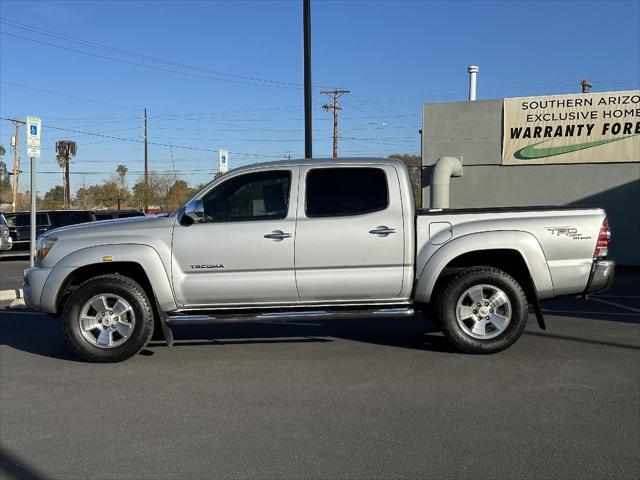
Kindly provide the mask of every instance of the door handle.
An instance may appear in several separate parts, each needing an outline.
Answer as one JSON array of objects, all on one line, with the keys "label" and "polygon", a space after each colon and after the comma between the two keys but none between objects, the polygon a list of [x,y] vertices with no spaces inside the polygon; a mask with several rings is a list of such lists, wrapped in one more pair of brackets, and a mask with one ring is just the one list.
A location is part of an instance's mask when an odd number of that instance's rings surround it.
[{"label": "door handle", "polygon": [[286,238],[290,238],[292,234],[279,230],[275,230],[270,233],[264,235],[264,238],[280,241]]},{"label": "door handle", "polygon": [[396,229],[390,228],[386,226],[379,226],[374,229],[370,230],[369,233],[372,234],[380,236],[387,236],[392,233],[396,233]]}]

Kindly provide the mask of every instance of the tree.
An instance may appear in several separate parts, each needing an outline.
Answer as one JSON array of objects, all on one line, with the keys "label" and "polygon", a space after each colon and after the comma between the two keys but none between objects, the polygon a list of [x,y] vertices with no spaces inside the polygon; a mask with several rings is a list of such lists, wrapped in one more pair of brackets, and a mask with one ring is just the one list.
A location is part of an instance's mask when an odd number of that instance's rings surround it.
[{"label": "tree", "polygon": [[416,207],[420,207],[422,204],[422,160],[420,155],[405,154],[395,153],[388,157],[400,160],[406,165],[410,175],[414,197]]},{"label": "tree", "polygon": [[[5,203],[11,203],[11,182],[6,164],[4,161],[0,160],[0,204]],[[6,152],[4,146],[0,145],[0,159],[4,156]]]},{"label": "tree", "polygon": [[[150,206],[154,209],[158,209],[162,211],[171,211],[176,209],[183,204],[202,187],[191,188],[186,181],[175,178],[174,174],[150,172],[148,179],[149,187],[148,196]],[[131,199],[132,205],[139,209],[143,208],[145,204],[145,196],[146,188],[143,176],[132,188],[132,195]]]},{"label": "tree", "polygon": [[187,182],[183,180],[177,179],[170,188],[168,194],[166,204],[168,210],[175,210],[186,202],[196,191],[196,190],[189,187]]},{"label": "tree", "polygon": [[117,207],[119,210],[121,207],[121,202],[122,194],[125,189],[125,177],[128,171],[128,167],[124,165],[120,164],[116,169],[117,174],[120,179],[120,188],[118,192],[118,196]]},{"label": "tree", "polygon": [[64,171],[64,207],[71,207],[70,178],[69,165],[70,161],[70,157],[75,156],[77,151],[77,145],[75,141],[65,140],[56,141],[56,159],[59,165]]},{"label": "tree", "polygon": [[148,194],[148,201],[150,206],[164,211],[168,210],[167,199],[170,188],[174,183],[175,175],[167,173],[149,172],[148,179],[148,192],[143,177],[133,186],[133,201],[137,209],[143,209],[145,205],[145,194]]},{"label": "tree", "polygon": [[57,186],[52,187],[49,191],[45,193],[44,197],[40,203],[39,208],[46,209],[59,209],[63,206],[64,202],[64,187],[60,185],[55,185]]},{"label": "tree", "polygon": [[[11,182],[8,170],[5,162],[0,159],[0,204],[5,203],[11,203],[12,199],[12,193]],[[4,148],[1,146],[0,144],[0,148]],[[0,154],[2,151],[0,149]]]}]

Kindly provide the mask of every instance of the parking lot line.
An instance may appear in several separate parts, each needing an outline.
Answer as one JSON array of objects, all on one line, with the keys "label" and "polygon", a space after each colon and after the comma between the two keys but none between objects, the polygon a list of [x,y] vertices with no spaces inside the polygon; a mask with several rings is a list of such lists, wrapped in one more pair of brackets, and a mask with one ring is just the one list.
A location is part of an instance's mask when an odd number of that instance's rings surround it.
[{"label": "parking lot line", "polygon": [[606,298],[630,298],[635,299],[640,298],[640,296],[636,295],[610,295],[604,294],[606,295],[600,295],[600,294],[595,296],[589,297],[592,298],[596,297],[599,298],[603,297]]},{"label": "parking lot line", "polygon": [[607,300],[596,298],[591,298],[590,300],[605,304],[611,305],[620,308],[628,310],[634,312],[640,313],[640,309],[635,308]]},{"label": "parking lot line", "polygon": [[608,315],[623,316],[640,316],[640,313],[613,312],[597,312],[566,310],[561,310],[541,309],[545,313],[553,314],[555,313],[568,314],[589,315],[610,316]]}]

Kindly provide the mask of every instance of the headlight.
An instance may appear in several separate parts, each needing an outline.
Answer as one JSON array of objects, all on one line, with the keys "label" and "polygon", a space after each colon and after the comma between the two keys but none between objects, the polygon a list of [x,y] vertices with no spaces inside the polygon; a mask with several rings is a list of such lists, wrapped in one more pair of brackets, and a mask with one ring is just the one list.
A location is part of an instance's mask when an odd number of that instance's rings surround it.
[{"label": "headlight", "polygon": [[37,239],[36,250],[36,260],[40,261],[45,258],[57,240],[57,238],[53,237],[46,236],[42,236]]}]

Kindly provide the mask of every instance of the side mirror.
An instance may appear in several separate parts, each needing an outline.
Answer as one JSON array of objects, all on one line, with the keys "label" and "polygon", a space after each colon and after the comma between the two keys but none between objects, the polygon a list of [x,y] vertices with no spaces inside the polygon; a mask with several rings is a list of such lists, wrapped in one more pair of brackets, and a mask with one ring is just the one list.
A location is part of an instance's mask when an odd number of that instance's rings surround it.
[{"label": "side mirror", "polygon": [[184,212],[184,216],[188,217],[192,223],[200,223],[204,222],[205,215],[204,210],[203,201],[200,199],[195,199],[186,204]]}]

